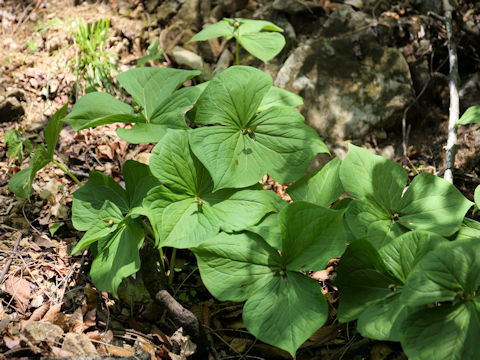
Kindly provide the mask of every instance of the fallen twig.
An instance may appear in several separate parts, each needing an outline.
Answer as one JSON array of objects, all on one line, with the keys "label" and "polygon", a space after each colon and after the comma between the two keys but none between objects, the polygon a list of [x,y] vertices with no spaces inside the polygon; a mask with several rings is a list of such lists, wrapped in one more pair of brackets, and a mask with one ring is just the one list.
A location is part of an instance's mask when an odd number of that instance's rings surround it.
[{"label": "fallen twig", "polygon": [[169,292],[165,290],[160,290],[155,297],[155,301],[166,309],[169,315],[175,323],[177,325],[182,327],[187,334],[191,336],[192,340],[197,346],[197,351],[192,358],[198,358],[200,359],[207,354],[208,343],[205,331],[202,325],[196,316],[192,312],[185,308],[171,296]]},{"label": "fallen twig", "polygon": [[446,158],[444,179],[453,184],[453,173],[455,158],[457,138],[456,129],[455,125],[459,118],[459,95],[458,90],[460,83],[458,68],[457,45],[453,35],[452,16],[454,9],[448,0],[443,0],[444,13],[445,13],[444,19],[448,40],[449,72],[450,105],[449,110],[448,135],[446,149]]},{"label": "fallen twig", "polygon": [[0,284],[3,282],[4,278],[10,267],[14,257],[20,241],[21,239],[22,234],[20,232],[17,236],[15,244],[12,252],[7,262],[4,266],[1,274],[0,275]]}]

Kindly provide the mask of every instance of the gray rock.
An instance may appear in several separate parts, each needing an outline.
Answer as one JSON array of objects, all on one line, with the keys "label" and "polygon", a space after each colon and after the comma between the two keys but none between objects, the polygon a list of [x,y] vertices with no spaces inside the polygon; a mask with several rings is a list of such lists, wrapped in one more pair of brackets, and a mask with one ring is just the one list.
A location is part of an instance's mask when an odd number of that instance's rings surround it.
[{"label": "gray rock", "polygon": [[0,103],[0,123],[14,121],[18,120],[25,112],[23,107],[21,103],[14,97],[9,97]]},{"label": "gray rock", "polygon": [[403,56],[398,50],[378,45],[375,36],[368,31],[355,31],[365,26],[365,15],[354,11],[350,6],[340,6],[329,18],[322,29],[323,39],[304,43],[296,48],[286,61],[276,77],[275,85],[297,93],[304,97],[303,113],[307,122],[318,131],[321,137],[333,143],[347,139],[360,139],[376,128],[388,128],[399,124],[403,114],[403,110],[413,99],[413,89],[408,65]]}]

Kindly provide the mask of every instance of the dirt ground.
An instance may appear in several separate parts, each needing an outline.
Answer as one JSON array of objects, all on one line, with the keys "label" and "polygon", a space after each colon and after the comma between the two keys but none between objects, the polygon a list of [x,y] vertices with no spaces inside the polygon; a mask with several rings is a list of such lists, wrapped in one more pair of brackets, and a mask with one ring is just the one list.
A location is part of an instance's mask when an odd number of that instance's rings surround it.
[{"label": "dirt ground", "polygon": [[[148,1],[73,2],[68,0],[28,1],[0,0],[0,103],[10,101],[4,110],[8,116],[0,116],[0,222],[0,272],[0,315],[0,358],[41,356],[58,357],[99,357],[117,356],[146,359],[183,359],[194,352],[192,343],[152,299],[142,282],[133,278],[123,282],[118,300],[96,290],[88,279],[90,260],[87,252],[71,257],[70,252],[82,235],[70,223],[72,194],[79,187],[55,165],[47,166],[36,175],[30,201],[17,198],[7,188],[11,176],[28,165],[30,159],[26,150],[22,163],[8,157],[3,135],[7,130],[16,129],[33,144],[43,143],[43,130],[50,117],[64,104],[72,103],[83,90],[75,72],[75,60],[78,53],[71,30],[79,17],[91,23],[105,17],[111,20],[107,47],[115,56],[118,72],[132,68],[145,53],[152,40],[159,37],[166,48],[166,56],[154,65],[178,67],[168,50],[177,44],[184,44],[198,29],[184,27],[170,15],[152,21]],[[175,264],[177,271],[172,289],[175,297],[201,320],[207,332],[210,359],[289,359],[289,354],[258,341],[245,330],[241,318],[242,304],[219,302],[212,298],[202,284],[191,253],[180,251]],[[380,151],[389,146],[391,158],[403,163],[412,176],[420,170],[441,174],[444,166],[448,100],[438,101],[446,92],[445,82],[429,84],[427,92],[433,94],[419,99],[409,112],[408,160],[402,156],[403,133],[399,127],[366,138],[362,145]],[[130,158],[147,163],[153,144],[131,145],[116,136],[115,130],[119,125],[106,125],[77,132],[67,126],[61,130],[56,153],[56,160],[68,165],[74,175],[85,182],[91,170],[100,170],[121,183],[121,164]],[[338,324],[333,318],[299,349],[298,359],[406,359],[398,344],[368,340],[355,333],[353,326]],[[455,185],[472,201],[474,189],[480,184],[480,125],[458,128],[459,145],[456,160]],[[459,48],[466,65],[460,64],[462,74],[480,72],[480,56],[466,37]],[[339,299],[330,278],[336,264],[333,260],[327,269],[311,276],[322,283],[333,315]],[[281,196],[286,196],[285,187],[266,179],[267,184]],[[478,25],[478,12],[467,14],[469,1],[465,1],[463,15],[471,18]],[[251,12],[241,13],[247,16],[266,1],[250,1]],[[204,56],[208,58],[219,51],[214,49]],[[313,1],[324,6],[335,2]]]}]

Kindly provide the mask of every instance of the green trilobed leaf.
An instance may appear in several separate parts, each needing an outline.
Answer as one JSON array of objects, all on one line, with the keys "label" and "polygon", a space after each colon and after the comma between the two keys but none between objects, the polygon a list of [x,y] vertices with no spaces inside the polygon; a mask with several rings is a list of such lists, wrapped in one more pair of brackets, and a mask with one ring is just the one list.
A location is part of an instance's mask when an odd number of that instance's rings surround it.
[{"label": "green trilobed leaf", "polygon": [[480,244],[479,239],[470,238],[447,243],[443,244],[434,251],[425,256],[422,261],[415,269],[407,281],[404,291],[404,300],[410,305],[421,305],[444,301],[452,301],[461,296],[474,298],[480,284]]},{"label": "green trilobed leaf", "polygon": [[373,154],[368,150],[349,144],[349,150],[347,155],[343,161],[340,170],[340,178],[344,188],[347,192],[361,200],[365,200],[376,205],[382,210],[386,212],[397,207],[403,191],[407,183],[407,173],[400,164],[394,162]]},{"label": "green trilobed leaf", "polygon": [[319,270],[324,269],[330,259],[341,256],[345,249],[346,237],[344,230],[343,219],[343,212],[330,209],[305,202],[294,202],[285,207],[280,213],[280,222],[283,227],[282,258],[289,270],[302,270],[306,268],[310,270]]},{"label": "green trilobed leaf", "polygon": [[73,196],[74,198],[72,208],[72,222],[76,230],[87,231],[96,221],[105,201],[108,200],[115,204],[120,209],[122,213],[126,213],[129,208],[129,200],[126,192],[116,181],[104,174],[96,171],[90,173],[89,179],[86,184],[74,192]]},{"label": "green trilobed leaf", "polygon": [[442,306],[418,310],[410,314],[405,320],[407,326],[401,340],[402,347],[409,359],[416,360],[428,360],[432,359],[447,360],[474,360],[478,358],[478,339],[480,335],[480,303],[476,301],[462,304],[443,304]]},{"label": "green trilobed leaf", "polygon": [[234,27],[230,25],[230,23],[226,18],[216,23],[208,26],[203,29],[198,33],[191,38],[188,42],[204,41],[219,37],[226,37],[227,40],[233,37]]},{"label": "green trilobed leaf", "polygon": [[263,341],[287,351],[294,357],[297,350],[316,330],[324,324],[328,316],[328,306],[318,282],[302,274],[288,271],[285,276],[276,276],[268,284],[247,300],[243,313],[243,317],[246,328],[254,335]]},{"label": "green trilobed leaf", "polygon": [[478,222],[472,219],[466,218],[464,218],[459,230],[452,238],[452,240],[458,240],[472,238],[480,238],[480,222]]},{"label": "green trilobed leaf", "polygon": [[260,102],[271,86],[271,78],[259,70],[250,67],[236,66],[226,70],[212,80],[195,104],[194,121],[200,125],[217,124],[221,126],[206,126],[189,132],[193,152],[206,167],[212,176],[215,190],[230,187],[245,187],[255,184],[267,172],[280,183],[288,183],[298,178],[307,168],[315,153],[328,151],[313,129],[304,124],[304,119],[295,109],[286,107],[272,107],[256,115]]},{"label": "green trilobed leaf", "polygon": [[116,134],[122,139],[128,142],[133,144],[152,143],[157,143],[162,139],[169,127],[165,125],[161,125],[149,123],[136,123],[131,129],[119,128],[116,129]]},{"label": "green trilobed leaf", "polygon": [[345,217],[349,227],[356,238],[367,238],[369,226],[378,221],[391,221],[390,219],[391,215],[385,211],[384,211],[368,201],[357,200],[350,203],[345,214]]},{"label": "green trilobed leaf", "polygon": [[441,178],[429,173],[422,173],[414,178],[401,200],[401,203],[398,210],[401,215],[398,222],[410,229],[431,231],[446,236],[452,235],[458,230],[467,211],[473,204],[463,196],[459,190],[450,183]]},{"label": "green trilobed leaf", "polygon": [[98,241],[97,249],[97,253],[92,263],[90,275],[94,284],[98,290],[111,292],[116,298],[118,287],[123,279],[137,272],[140,268],[140,263],[139,250],[144,240],[144,232],[139,220],[128,219],[112,233]]},{"label": "green trilobed leaf", "polygon": [[198,124],[204,125],[217,124],[231,126],[237,129],[243,129],[255,114],[263,98],[272,86],[272,78],[267,74],[259,70],[252,67],[242,66],[234,66],[227,69],[212,79],[197,101],[195,108],[195,117],[193,121]]},{"label": "green trilobed leaf", "polygon": [[480,333],[480,304],[478,293],[480,282],[480,247],[479,238],[468,238],[442,244],[425,256],[417,265],[408,278],[401,299],[409,306],[421,306],[427,304],[436,304],[432,307],[423,307],[411,314],[406,320],[407,326],[401,340],[404,350],[410,358],[419,360],[435,358],[442,359],[476,359],[478,354],[476,350]]},{"label": "green trilobed leaf", "polygon": [[449,242],[446,239],[436,234],[423,231],[415,231],[406,233],[396,238],[391,242],[379,250],[380,255],[390,272],[398,279],[404,283],[415,267],[427,254],[442,244]]},{"label": "green trilobed leaf", "polygon": [[326,320],[328,313],[328,307],[317,282],[298,272],[287,270],[281,266],[283,261],[277,251],[256,235],[251,233],[231,234],[221,233],[193,250],[197,258],[203,282],[213,295],[221,300],[242,301],[247,300],[244,309],[243,316],[247,329],[261,340],[284,349],[294,355],[299,346],[315,332]]},{"label": "green trilobed leaf", "polygon": [[150,161],[150,167],[154,175],[159,179],[161,183],[168,187],[175,192],[184,193],[194,196],[199,196],[205,192],[211,191],[212,182],[210,176],[205,168],[191,152],[186,131],[169,131],[167,135],[154,147]]},{"label": "green trilobed leaf", "polygon": [[75,130],[79,130],[91,127],[119,122],[129,123],[145,121],[142,116],[134,113],[134,109],[130,106],[118,100],[109,94],[100,92],[93,92],[85,95],[79,99],[68,116],[65,119]]},{"label": "green trilobed leaf", "polygon": [[245,229],[256,234],[260,236],[271,246],[276,249],[281,250],[282,248],[282,230],[279,225],[279,213],[270,213],[259,223]]},{"label": "green trilobed leaf", "polygon": [[141,205],[148,192],[155,187],[161,185],[157,178],[153,176],[148,165],[132,160],[127,160],[124,165],[122,170],[127,194],[129,201],[129,209],[133,209],[133,208]]},{"label": "green trilobed leaf", "polygon": [[124,217],[120,209],[112,202],[106,199],[98,214],[98,219],[94,222],[74,248],[71,253],[74,254],[115,231],[124,218]]},{"label": "green trilobed leaf", "polygon": [[478,106],[473,106],[468,108],[458,121],[457,120],[456,125],[466,125],[480,122],[480,105],[476,105]]},{"label": "green trilobed leaf", "polygon": [[63,119],[66,117],[67,113],[68,104],[66,104],[55,112],[45,129],[45,140],[47,144],[47,149],[48,155],[53,161],[53,158],[58,137],[63,125]]},{"label": "green trilobed leaf", "polygon": [[266,94],[262,100],[258,108],[258,111],[263,111],[271,107],[275,106],[298,107],[303,105],[303,99],[298,95],[287,90],[272,86]]},{"label": "green trilobed leaf", "polygon": [[341,162],[339,158],[335,158],[318,170],[310,173],[303,177],[287,188],[287,192],[294,201],[306,201],[323,206],[330,206],[344,191],[344,190],[339,177],[339,173]]},{"label": "green trilobed leaf", "polygon": [[151,175],[149,167],[133,160],[125,161],[123,172],[126,188],[125,190],[116,182],[104,174],[97,172],[92,172],[87,183],[73,194],[72,219],[74,227],[78,230],[88,230],[72,252],[76,252],[95,242],[96,248],[95,257],[90,271],[90,275],[94,284],[99,290],[111,292],[116,296],[118,287],[123,278],[127,277],[138,271],[140,264],[139,253],[138,251],[144,240],[144,234],[141,222],[137,216],[146,213],[148,209],[141,209],[143,199],[152,188],[159,187],[159,181]]},{"label": "green trilobed leaf", "polygon": [[351,204],[346,214],[347,223],[356,238],[367,238],[376,248],[380,248],[402,233],[412,230],[421,230],[430,231],[443,236],[450,236],[458,230],[465,214],[472,204],[451,184],[440,178],[428,173],[423,173],[415,177],[403,196],[402,195],[406,181],[406,173],[400,165],[372,154],[368,151],[351,145],[348,155],[342,163],[340,170],[340,178],[346,191],[360,199]]},{"label": "green trilobed leaf", "polygon": [[191,107],[201,93],[201,89],[195,86],[181,89],[173,93],[157,106],[151,115],[150,123],[137,123],[131,129],[119,128],[116,131],[119,137],[131,143],[139,144],[140,143],[159,142],[163,137],[168,129],[187,129],[188,127],[184,119],[184,115],[188,108]]},{"label": "green trilobed leaf", "polygon": [[281,269],[280,256],[276,250],[272,248],[259,237],[251,233],[233,234],[220,233],[193,250],[197,258],[199,268],[202,276],[202,280],[213,296],[222,301],[243,301],[247,299],[273,279],[276,272]]},{"label": "green trilobed leaf", "polygon": [[[279,53],[285,45],[285,38],[277,32],[283,32],[283,29],[268,21],[243,19],[235,19],[241,24],[235,36],[240,45],[251,54],[256,57],[265,62],[267,62]],[[268,32],[261,31],[266,29]]]},{"label": "green trilobed leaf", "polygon": [[364,336],[380,340],[399,341],[404,330],[403,323],[409,311],[402,296],[402,288],[411,271],[428,253],[447,240],[433,233],[419,231],[406,233],[396,238],[378,251],[366,240],[357,240],[350,245],[341,260],[338,269],[338,277],[336,283],[339,287],[341,299],[338,318],[343,322],[358,319],[357,329]]},{"label": "green trilobed leaf", "polygon": [[119,74],[117,78],[119,82],[132,96],[136,103],[142,107],[142,113],[149,122],[154,114],[157,107],[161,104],[177,89],[186,81],[196,76],[201,74],[201,72],[167,68],[135,68],[123,73]]},{"label": "green trilobed leaf", "polygon": [[223,189],[212,194],[212,180],[208,172],[205,168],[190,151],[187,131],[170,131],[154,149],[150,161],[150,166],[154,175],[169,189],[162,187],[148,194],[144,207],[149,209],[147,215],[155,226],[158,232],[162,246],[171,246],[182,248],[197,246],[205,240],[213,236],[221,229],[225,231],[239,231],[257,223],[268,213],[276,211],[269,192],[263,190],[245,189]]}]

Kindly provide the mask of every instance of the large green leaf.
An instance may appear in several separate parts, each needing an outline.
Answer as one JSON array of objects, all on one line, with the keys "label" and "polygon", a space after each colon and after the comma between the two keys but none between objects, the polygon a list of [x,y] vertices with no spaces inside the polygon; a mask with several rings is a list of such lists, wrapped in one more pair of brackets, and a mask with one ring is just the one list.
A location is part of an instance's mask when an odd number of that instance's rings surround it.
[{"label": "large green leaf", "polygon": [[252,67],[242,66],[234,66],[227,69],[212,79],[197,101],[195,108],[195,118],[191,119],[197,124],[204,125],[217,124],[231,126],[237,129],[244,129],[255,114],[263,98],[272,86],[272,78],[267,74],[262,71]]},{"label": "large green leaf", "polygon": [[458,304],[443,304],[442,306],[422,309],[411,313],[406,319],[407,326],[401,340],[402,347],[409,359],[416,360],[428,360],[432,359],[445,360],[474,360],[478,359],[478,340],[480,336],[480,302],[478,301]]},{"label": "large green leaf", "polygon": [[104,174],[96,171],[90,173],[89,179],[86,184],[74,192],[73,196],[72,213],[72,223],[77,230],[86,231],[95,223],[103,206],[105,201],[109,200],[113,203],[120,209],[122,213],[126,213],[129,208],[129,200],[126,192],[116,181]]},{"label": "large green leaf", "polygon": [[[243,313],[244,322],[249,331],[263,341],[281,348],[289,352],[293,356],[300,345],[314,333],[326,320],[328,313],[328,308],[326,302],[321,293],[321,289],[317,282],[296,271],[287,270],[282,257],[287,253],[282,251],[282,256],[258,236],[251,233],[246,233],[230,235],[225,233],[221,233],[193,250],[197,258],[203,282],[213,295],[221,300],[242,301],[247,300]],[[306,263],[305,270],[310,268]]]},{"label": "large green leaf", "polygon": [[357,329],[364,336],[381,340],[399,341],[403,330],[403,322],[409,311],[402,297],[402,287],[413,269],[424,257],[428,253],[447,240],[435,234],[421,231],[406,233],[396,238],[378,251],[367,240],[356,240],[348,247],[339,264],[337,282],[340,293],[339,321],[345,322],[358,319]]},{"label": "large green leaf", "polygon": [[320,327],[324,324],[328,316],[328,306],[318,282],[302,274],[288,271],[285,276],[276,275],[268,284],[247,300],[244,309],[243,317],[246,328],[254,335],[263,341],[288,351],[294,357],[297,349],[304,342]]},{"label": "large green leaf", "polygon": [[476,105],[478,106],[473,106],[468,108],[458,121],[457,120],[456,125],[466,125],[480,122],[480,105]]},{"label": "large green leaf", "polygon": [[366,150],[350,145],[349,153],[342,163],[340,170],[340,178],[345,190],[359,199],[351,204],[346,214],[346,219],[349,226],[356,238],[367,238],[375,247],[380,248],[402,233],[412,230],[421,230],[430,231],[443,236],[449,236],[458,231],[466,212],[472,205],[453,185],[438,177],[428,173],[423,173],[415,177],[408,189],[403,193],[406,183],[407,174],[400,165],[373,154]]},{"label": "large green leaf", "polygon": [[452,240],[459,240],[469,238],[480,238],[480,222],[478,222],[472,219],[466,218],[464,218],[459,230],[452,238]]},{"label": "large green leaf", "polygon": [[145,121],[141,115],[135,113],[132,107],[118,100],[108,93],[98,92],[93,92],[85,95],[78,100],[74,106],[71,112],[65,119],[75,130],[79,130],[91,127],[118,122],[130,123],[131,122],[140,122]]},{"label": "large green leaf", "polygon": [[140,262],[139,251],[144,239],[144,233],[141,224],[138,220],[127,219],[124,224],[120,226],[111,234],[99,240],[97,247],[98,251],[92,263],[90,275],[94,284],[98,290],[111,292],[116,297],[118,288],[123,278],[130,276],[140,269]]},{"label": "large green leaf", "polygon": [[303,99],[298,95],[287,90],[273,86],[272,86],[266,94],[262,100],[258,108],[258,111],[264,111],[270,107],[277,106],[298,107],[303,105]]},{"label": "large green leaf", "polygon": [[266,214],[276,211],[269,192],[264,190],[246,189],[224,189],[212,193],[212,180],[207,170],[190,151],[187,132],[175,130],[170,132],[155,146],[150,159],[150,165],[153,175],[157,177],[164,186],[156,189],[149,193],[144,203],[144,207],[148,209],[147,215],[159,233],[161,246],[173,246],[179,248],[186,248],[196,246],[205,240],[215,235],[221,229],[225,231],[240,231],[259,222]]},{"label": "large green leaf", "polygon": [[344,191],[342,184],[339,177],[339,173],[341,162],[339,158],[334,158],[319,170],[310,173],[303,177],[287,188],[288,193],[294,201],[306,201],[323,206],[330,206]]},{"label": "large green leaf", "polygon": [[344,188],[347,192],[359,199],[367,201],[374,204],[382,210],[387,212],[398,207],[398,202],[407,183],[407,174],[400,164],[394,162],[373,154],[368,150],[349,144],[349,150],[347,155],[343,161],[340,170],[340,178]]},{"label": "large green leaf", "polygon": [[98,217],[74,248],[71,253],[74,254],[113,232],[118,228],[119,224],[123,221],[124,217],[120,209],[115,204],[108,200],[106,200],[98,214]]},{"label": "large green leaf", "polygon": [[282,257],[289,270],[303,270],[307,264],[309,270],[319,270],[324,269],[330,259],[341,256],[345,249],[346,237],[343,224],[343,212],[330,209],[305,202],[293,202],[280,212],[280,223],[283,228],[283,235],[282,250],[284,253]]},{"label": "large green leaf", "polygon": [[124,165],[123,172],[126,189],[124,189],[110,177],[98,172],[92,172],[87,183],[73,194],[72,219],[74,227],[78,230],[87,231],[73,250],[75,252],[95,243],[96,247],[95,257],[90,271],[90,275],[94,284],[99,290],[111,292],[116,296],[117,290],[122,279],[138,271],[140,264],[138,251],[144,239],[144,234],[141,221],[137,216],[144,213],[140,210],[144,199],[150,190],[160,185],[159,181],[152,175],[148,166],[132,160],[127,160]]},{"label": "large green leaf", "polygon": [[136,123],[131,129],[119,128],[116,131],[119,137],[131,143],[139,144],[140,143],[159,142],[165,134],[168,129],[188,129],[184,116],[187,109],[191,107],[202,91],[197,86],[179,89],[169,96],[155,108],[151,116],[150,122],[146,123]]},{"label": "large green leaf", "polygon": [[200,74],[202,72],[168,68],[152,68],[135,68],[119,74],[117,78],[119,82],[132,96],[136,103],[142,107],[142,112],[146,119],[150,121],[155,110],[162,103],[178,88],[186,81]]},{"label": "large green leaf", "polygon": [[429,307],[424,307],[413,313],[406,320],[407,326],[401,341],[406,354],[412,359],[419,360],[435,358],[442,359],[476,359],[478,354],[477,349],[480,332],[480,300],[478,294],[480,283],[480,244],[478,238],[469,238],[443,244],[425,256],[412,272],[406,283],[402,298],[409,306],[419,306],[429,304],[435,304]]},{"label": "large green leaf", "polygon": [[198,128],[189,133],[192,150],[209,171],[214,181],[214,189],[233,187],[245,187],[257,183],[266,172],[281,183],[288,183],[300,177],[308,167],[314,155],[319,152],[329,152],[313,129],[304,124],[304,118],[292,107],[271,107],[257,114],[256,112],[263,97],[271,86],[271,79],[261,71],[250,67],[236,66],[226,70],[213,79],[195,104],[194,123],[205,125],[221,125]]},{"label": "large green leaf", "polygon": [[399,223],[410,229],[431,231],[446,236],[451,235],[457,231],[467,211],[473,204],[462,195],[458,189],[448,182],[441,178],[429,173],[422,173],[415,177],[402,198],[398,210],[401,215],[398,220]]}]

